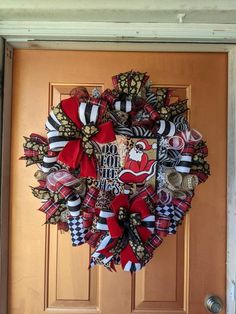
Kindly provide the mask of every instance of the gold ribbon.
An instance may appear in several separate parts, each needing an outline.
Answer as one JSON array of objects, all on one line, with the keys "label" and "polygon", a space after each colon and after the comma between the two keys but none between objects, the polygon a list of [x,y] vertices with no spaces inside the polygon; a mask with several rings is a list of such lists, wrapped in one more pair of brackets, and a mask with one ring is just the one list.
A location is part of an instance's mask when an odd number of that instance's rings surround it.
[{"label": "gold ribbon", "polygon": [[96,134],[98,133],[98,128],[93,124],[89,124],[91,125],[85,125],[81,128],[81,132],[82,144],[84,150],[86,154],[90,157],[93,155],[94,151],[94,147],[90,139],[92,137]]}]

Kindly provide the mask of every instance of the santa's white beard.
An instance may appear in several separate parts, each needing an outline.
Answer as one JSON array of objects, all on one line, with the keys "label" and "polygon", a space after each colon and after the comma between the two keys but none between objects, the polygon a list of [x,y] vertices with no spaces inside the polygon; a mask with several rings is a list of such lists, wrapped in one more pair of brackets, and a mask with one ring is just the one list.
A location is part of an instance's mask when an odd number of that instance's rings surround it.
[{"label": "santa's white beard", "polygon": [[134,148],[132,148],[129,153],[129,158],[132,160],[137,161],[141,161],[143,154],[144,153],[140,151],[136,151],[136,149]]}]

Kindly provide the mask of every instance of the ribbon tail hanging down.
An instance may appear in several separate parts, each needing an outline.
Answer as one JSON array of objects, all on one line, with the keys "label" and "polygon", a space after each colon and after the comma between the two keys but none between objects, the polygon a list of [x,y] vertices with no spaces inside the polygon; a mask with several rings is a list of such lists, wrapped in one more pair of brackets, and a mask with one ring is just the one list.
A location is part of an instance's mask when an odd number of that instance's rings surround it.
[{"label": "ribbon tail hanging down", "polygon": [[82,142],[81,139],[76,140],[70,141],[69,141],[59,154],[58,157],[58,161],[68,166],[73,169],[76,169],[82,158],[83,154]]}]

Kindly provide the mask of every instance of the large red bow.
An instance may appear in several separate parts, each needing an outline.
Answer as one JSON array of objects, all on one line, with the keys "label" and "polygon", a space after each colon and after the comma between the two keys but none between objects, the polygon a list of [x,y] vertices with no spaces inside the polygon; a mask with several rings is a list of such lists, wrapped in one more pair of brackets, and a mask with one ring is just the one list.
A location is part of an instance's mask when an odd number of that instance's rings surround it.
[{"label": "large red bow", "polygon": [[[69,141],[59,154],[58,157],[58,161],[59,161],[73,169],[75,169],[80,165],[80,177],[91,177],[96,178],[96,159],[94,155],[88,156],[85,152],[82,143],[83,142],[82,137],[74,140]],[[97,126],[97,133],[89,138],[89,140],[102,144],[111,142],[115,140],[115,135],[112,122],[110,121],[104,123]],[[82,130],[82,125],[78,118],[78,101],[74,98],[70,98],[62,102],[61,108],[67,115],[76,125],[78,129]]]},{"label": "large red bow", "polygon": [[134,264],[139,263],[143,264],[149,258],[149,254],[145,247],[145,243],[150,237],[154,230],[154,218],[150,213],[147,203],[142,199],[138,197],[136,198],[130,203],[127,195],[120,194],[112,201],[111,206],[112,212],[115,214],[111,217],[107,217],[107,221],[108,229],[113,240],[111,244],[109,244],[103,249],[98,252],[107,257],[111,256],[115,252],[120,254],[121,264],[125,271],[129,262]]}]

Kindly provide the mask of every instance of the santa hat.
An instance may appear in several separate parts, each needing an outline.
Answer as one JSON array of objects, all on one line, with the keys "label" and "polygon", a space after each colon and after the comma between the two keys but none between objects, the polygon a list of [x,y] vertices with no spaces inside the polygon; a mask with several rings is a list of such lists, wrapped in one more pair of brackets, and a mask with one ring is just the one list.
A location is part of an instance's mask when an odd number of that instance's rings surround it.
[{"label": "santa hat", "polygon": [[139,144],[139,145],[143,146],[144,150],[156,149],[157,148],[157,144],[155,143],[152,144],[152,145],[148,143],[149,142],[145,139],[144,139],[137,141],[135,145]]}]

